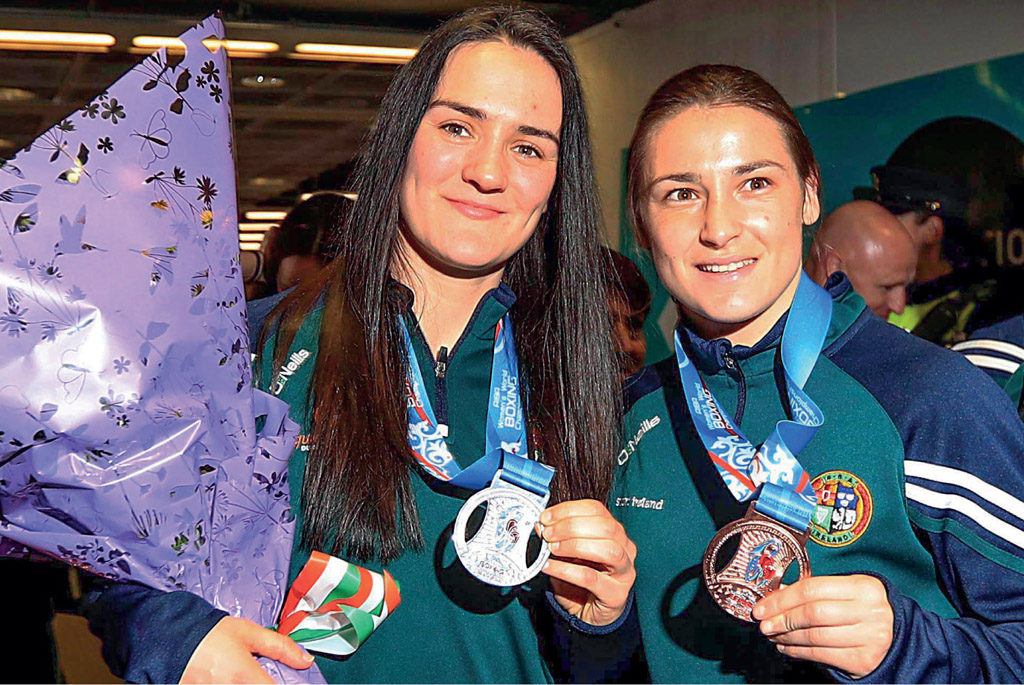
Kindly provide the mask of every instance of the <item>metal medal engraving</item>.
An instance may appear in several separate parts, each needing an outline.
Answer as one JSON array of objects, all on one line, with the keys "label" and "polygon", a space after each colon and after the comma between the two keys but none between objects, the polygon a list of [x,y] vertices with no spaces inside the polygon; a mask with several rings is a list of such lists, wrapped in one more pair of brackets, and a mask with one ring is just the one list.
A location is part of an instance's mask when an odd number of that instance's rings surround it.
[{"label": "metal medal engraving", "polygon": [[[486,488],[471,496],[462,507],[456,519],[452,536],[456,552],[463,565],[473,576],[490,585],[506,587],[519,585],[539,574],[550,554],[547,543],[542,540],[539,554],[532,563],[527,563],[527,550],[532,532],[539,520],[546,502],[517,487],[501,485]],[[487,504],[484,519],[476,534],[470,540],[465,539],[468,519],[481,504]]]},{"label": "metal medal engraving", "polygon": [[[714,601],[729,614],[742,620],[753,622],[751,612],[758,600],[779,589],[785,572],[794,561],[798,564],[800,579],[811,575],[810,562],[806,549],[807,533],[802,533],[757,512],[752,503],[745,517],[724,526],[711,541],[704,554],[703,574],[706,585]],[[737,535],[740,536],[739,546],[734,556],[721,571],[716,571],[718,557],[726,542]]]}]

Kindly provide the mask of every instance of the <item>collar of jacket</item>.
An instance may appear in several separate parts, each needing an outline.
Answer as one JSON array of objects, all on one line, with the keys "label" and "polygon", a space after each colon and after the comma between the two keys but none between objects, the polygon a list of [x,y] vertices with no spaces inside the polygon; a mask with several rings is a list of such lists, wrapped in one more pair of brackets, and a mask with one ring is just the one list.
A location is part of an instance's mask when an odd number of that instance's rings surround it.
[{"label": "collar of jacket", "polygon": [[[780,343],[788,314],[788,310],[766,335],[753,346],[734,345],[725,338],[706,340],[685,325],[682,318],[677,326],[681,341],[687,354],[701,372],[707,374],[714,374],[726,369],[729,357],[746,367],[750,365],[746,372],[763,373],[771,372],[774,367],[774,350]],[[839,339],[862,313],[865,309],[864,301],[853,289],[848,278],[840,271],[829,277],[824,287],[833,298],[833,309],[832,318],[825,342],[826,349]]]},{"label": "collar of jacket", "polygon": [[[493,334],[494,327],[512,307],[517,298],[514,292],[505,282],[501,282],[498,286],[486,292],[477,304],[464,332],[462,337],[471,332],[476,337],[493,339]],[[413,312],[413,306],[415,298],[413,291],[405,285],[394,279],[390,279],[388,285],[389,297],[396,298],[408,320],[412,319],[418,329],[419,323]]]}]

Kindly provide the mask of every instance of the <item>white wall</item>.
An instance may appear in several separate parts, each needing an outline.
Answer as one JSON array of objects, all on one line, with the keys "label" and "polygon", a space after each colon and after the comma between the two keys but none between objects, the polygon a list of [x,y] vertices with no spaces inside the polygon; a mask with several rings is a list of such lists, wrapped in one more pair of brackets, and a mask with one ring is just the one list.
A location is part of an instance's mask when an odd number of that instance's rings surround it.
[{"label": "white wall", "polygon": [[618,245],[622,175],[622,149],[627,147],[638,113],[653,90],[670,75],[699,63],[718,62],[738,64],[762,73],[794,107],[831,98],[838,92],[854,92],[995,57],[1024,52],[1024,2],[1018,0],[700,0],[654,0],[571,37],[569,43],[579,64],[588,102],[597,173],[610,245]]}]

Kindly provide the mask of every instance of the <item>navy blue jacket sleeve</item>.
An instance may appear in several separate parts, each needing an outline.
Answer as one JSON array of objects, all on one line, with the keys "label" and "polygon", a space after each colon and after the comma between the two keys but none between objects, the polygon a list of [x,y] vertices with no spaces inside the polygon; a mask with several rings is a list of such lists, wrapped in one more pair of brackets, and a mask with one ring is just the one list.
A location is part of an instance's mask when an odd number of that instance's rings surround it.
[{"label": "navy blue jacket sleeve", "polygon": [[593,626],[564,611],[548,590],[539,621],[538,630],[546,659],[557,682],[572,683],[630,683],[651,682],[643,652],[638,614],[632,590],[622,616],[608,626]]},{"label": "navy blue jacket sleeve", "polygon": [[80,606],[80,613],[88,619],[90,630],[102,640],[104,660],[113,673],[129,682],[150,683],[175,683],[179,681],[191,655],[204,637],[227,613],[215,608],[200,597],[188,592],[165,592],[137,584],[124,582],[106,584],[92,590],[85,595]]},{"label": "navy blue jacket sleeve", "polygon": [[919,341],[879,321],[852,346],[866,348],[843,350],[837,361],[869,388],[893,420],[903,439],[907,511],[918,537],[932,555],[943,592],[960,615],[945,619],[925,610],[886,582],[894,615],[894,638],[889,654],[876,671],[857,682],[1024,682],[1024,426],[1008,397],[980,371],[957,354]]},{"label": "navy blue jacket sleeve", "polygon": [[1018,315],[989,327],[975,331],[968,340],[955,345],[953,349],[965,355],[967,359],[984,371],[1001,386],[1005,386],[1006,382],[1024,361],[1024,315]]}]

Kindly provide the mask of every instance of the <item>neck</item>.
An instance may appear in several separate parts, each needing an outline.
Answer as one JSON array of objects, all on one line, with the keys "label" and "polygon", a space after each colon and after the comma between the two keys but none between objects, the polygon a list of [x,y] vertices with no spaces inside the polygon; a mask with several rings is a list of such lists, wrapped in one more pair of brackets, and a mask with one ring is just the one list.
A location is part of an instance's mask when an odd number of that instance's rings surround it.
[{"label": "neck", "polygon": [[500,284],[504,268],[481,275],[454,275],[438,270],[427,263],[415,250],[403,245],[404,264],[395,269],[394,278],[411,289],[414,294],[414,312],[422,332],[435,358],[441,347],[452,348],[461,336],[482,297]]},{"label": "neck", "polygon": [[940,243],[922,246],[915,275],[915,283],[926,283],[952,273],[954,267],[943,257]]},{"label": "neck", "polygon": [[751,347],[762,339],[791,307],[800,279],[800,271],[798,270],[792,281],[775,301],[765,310],[751,319],[739,322],[724,322],[712,320],[686,310],[681,310],[693,329],[705,340],[725,338],[733,344]]}]

